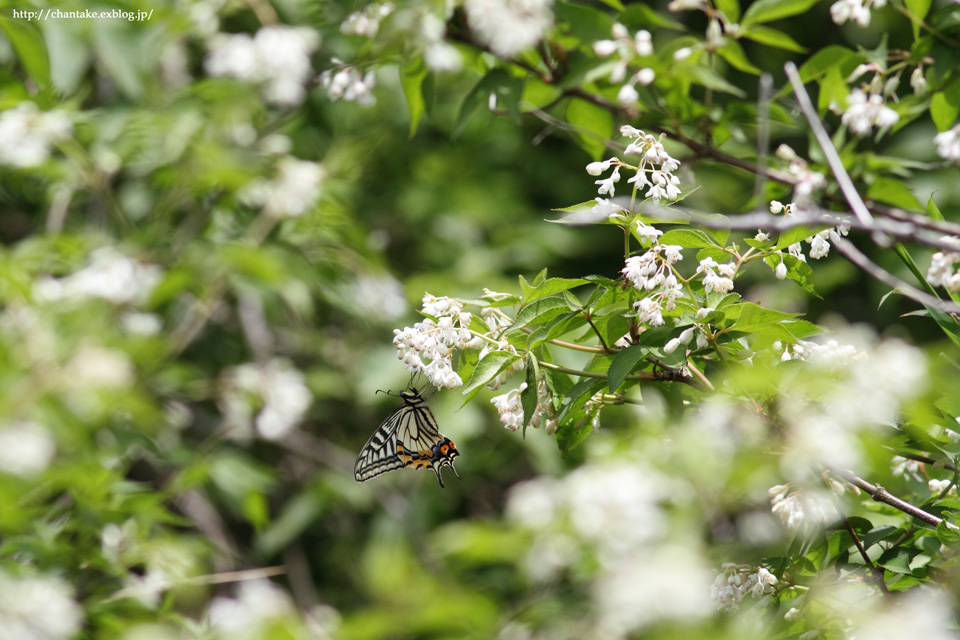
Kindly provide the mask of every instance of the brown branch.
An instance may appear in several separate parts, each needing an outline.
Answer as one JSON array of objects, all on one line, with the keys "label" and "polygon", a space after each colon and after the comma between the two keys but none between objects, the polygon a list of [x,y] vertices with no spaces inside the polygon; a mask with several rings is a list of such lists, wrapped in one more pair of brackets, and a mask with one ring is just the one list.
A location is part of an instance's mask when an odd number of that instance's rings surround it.
[{"label": "brown branch", "polygon": [[846,481],[870,495],[874,500],[891,506],[909,515],[935,527],[939,526],[942,521],[949,529],[960,530],[957,526],[898,498],[885,490],[882,486],[872,484],[855,475],[851,472],[837,473]]}]

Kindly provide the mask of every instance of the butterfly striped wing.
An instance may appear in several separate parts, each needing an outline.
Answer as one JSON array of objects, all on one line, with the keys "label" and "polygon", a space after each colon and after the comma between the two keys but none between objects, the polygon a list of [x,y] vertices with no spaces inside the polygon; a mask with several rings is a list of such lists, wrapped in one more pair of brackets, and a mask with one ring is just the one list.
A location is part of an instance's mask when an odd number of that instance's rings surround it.
[{"label": "butterfly striped wing", "polygon": [[417,469],[431,468],[435,471],[440,485],[444,487],[440,471],[444,465],[453,468],[453,459],[459,455],[454,443],[440,433],[435,418],[418,391],[407,390],[400,393],[404,404],[388,416],[362,449],[355,466],[355,479],[362,482],[392,470],[407,466]]}]

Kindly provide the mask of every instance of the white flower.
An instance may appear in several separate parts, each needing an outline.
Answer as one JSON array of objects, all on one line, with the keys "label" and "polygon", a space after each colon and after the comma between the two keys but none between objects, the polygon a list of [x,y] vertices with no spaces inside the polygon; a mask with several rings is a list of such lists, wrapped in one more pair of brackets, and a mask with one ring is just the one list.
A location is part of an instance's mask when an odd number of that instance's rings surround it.
[{"label": "white flower", "polygon": [[20,168],[30,168],[40,166],[49,159],[52,144],[68,137],[72,131],[72,123],[65,112],[58,110],[41,113],[33,102],[22,102],[15,107],[0,113],[0,165],[7,165]]},{"label": "white flower", "polygon": [[787,275],[787,268],[785,263],[781,259],[781,261],[775,268],[775,277],[779,280],[784,280]]},{"label": "white flower", "polygon": [[[224,389],[222,393],[223,412],[228,424],[233,430],[232,435],[236,437],[249,437],[251,426],[256,428],[257,434],[266,439],[277,439],[284,436],[301,422],[313,400],[312,393],[306,385],[304,376],[285,359],[275,358],[262,367],[249,363],[230,368],[224,374]],[[253,415],[258,406],[259,410],[254,420]]]},{"label": "white flower", "polygon": [[49,279],[38,282],[34,291],[39,299],[52,301],[61,300],[81,300],[89,298],[101,298],[118,305],[135,303],[144,301],[159,283],[163,275],[161,269],[155,265],[141,263],[130,258],[110,246],[97,249],[91,252],[89,265],[83,269],[61,279]]},{"label": "white flower", "polygon": [[33,422],[20,422],[7,425],[0,426],[0,472],[26,477],[36,476],[48,468],[56,453],[56,444],[50,433],[45,427]]},{"label": "white flower", "polygon": [[429,13],[424,15],[421,21],[420,31],[424,41],[423,59],[427,67],[436,72],[457,72],[462,68],[463,62],[461,54],[456,48],[444,41],[445,23],[442,19]]},{"label": "white flower", "polygon": [[495,406],[498,412],[499,419],[507,429],[514,431],[518,430],[524,423],[524,414],[520,398],[520,394],[526,389],[527,385],[524,381],[518,389],[513,389],[505,394],[494,397],[490,400]]},{"label": "white flower", "polygon": [[135,370],[132,362],[127,354],[123,351],[96,346],[86,345],[80,347],[66,365],[63,372],[64,382],[68,387],[79,389],[114,388],[129,386],[135,380]]},{"label": "white flower", "polygon": [[69,640],[79,633],[83,620],[83,610],[73,598],[70,586],[60,578],[34,577],[17,578],[6,573],[0,573],[0,624],[4,637],[20,640]]},{"label": "white flower", "polygon": [[286,592],[267,579],[240,582],[237,598],[216,597],[211,603],[207,611],[207,616],[211,626],[217,633],[219,638],[227,638],[241,640],[251,640],[264,637],[272,627],[270,622],[294,614],[296,609]]},{"label": "white flower", "polygon": [[947,160],[960,161],[960,123],[952,128],[936,135],[933,140],[937,147],[937,154]]},{"label": "white flower", "polygon": [[313,73],[310,56],[319,46],[319,34],[312,29],[305,27],[268,26],[262,28],[252,37],[247,34],[217,34],[209,40],[210,52],[205,62],[206,71],[212,76],[232,77],[244,82],[262,84],[264,98],[269,102],[280,105],[291,106],[301,103],[306,95],[304,85]]},{"label": "white flower", "polygon": [[900,456],[894,456],[891,459],[891,474],[895,476],[904,477],[910,476],[919,481],[923,481],[920,473],[921,463],[917,461],[904,458]]},{"label": "white flower", "polygon": [[656,77],[654,70],[650,68],[641,68],[635,76],[636,80],[643,86],[647,86],[653,83]]},{"label": "white flower", "polygon": [[641,220],[637,220],[636,225],[637,229],[637,233],[640,238],[641,244],[645,245],[648,243],[656,243],[661,235],[663,235],[663,231],[657,229],[652,226],[644,224]]},{"label": "white flower", "polygon": [[615,189],[614,184],[620,180],[619,166],[616,166],[609,178],[595,181],[595,184],[600,185],[598,191],[598,195],[604,195],[615,196]]},{"label": "white flower", "polygon": [[280,159],[277,164],[277,176],[271,180],[260,178],[254,180],[241,191],[240,196],[243,201],[253,206],[263,206],[265,211],[274,217],[299,217],[313,208],[321,194],[321,187],[326,175],[322,165],[288,156]]},{"label": "white flower", "polygon": [[544,34],[553,24],[552,0],[465,0],[464,4],[470,29],[480,41],[488,46],[497,54],[503,56],[514,56],[535,45],[543,38]]},{"label": "white flower", "polygon": [[348,102],[355,102],[362,107],[370,107],[376,103],[373,91],[376,85],[376,76],[373,70],[369,70],[365,73],[352,66],[345,66],[335,58],[331,61],[339,66],[334,69],[328,69],[322,72],[319,77],[319,83],[326,92],[329,99],[335,102],[341,100]]},{"label": "white flower", "polygon": [[691,56],[693,52],[690,47],[684,47],[677,50],[673,55],[674,60],[679,62],[687,59]]},{"label": "white flower", "polygon": [[617,95],[617,102],[622,106],[630,106],[636,104],[639,99],[639,94],[635,88],[630,84],[626,84],[622,86]]},{"label": "white flower", "polygon": [[885,106],[883,98],[879,93],[866,94],[860,89],[854,89],[847,98],[848,107],[841,118],[841,122],[849,127],[854,134],[860,136],[868,134],[874,125],[882,130],[890,127],[899,120],[899,113]]},{"label": "white flower", "polygon": [[856,624],[849,636],[864,640],[899,640],[905,637],[923,638],[925,640],[952,640],[956,638],[952,598],[940,591],[923,587],[917,587],[903,594],[902,598],[897,598],[894,606],[884,598],[880,604],[885,605],[881,610],[877,611],[877,607],[859,611]]},{"label": "white flower", "polygon": [[380,21],[393,11],[394,6],[391,2],[368,4],[364,9],[350,14],[340,26],[341,33],[348,35],[355,35],[374,39],[379,29]]},{"label": "white flower", "polygon": [[605,171],[609,169],[611,165],[615,160],[615,158],[611,158],[605,161],[598,161],[590,163],[585,167],[588,174],[595,177],[600,175]]}]

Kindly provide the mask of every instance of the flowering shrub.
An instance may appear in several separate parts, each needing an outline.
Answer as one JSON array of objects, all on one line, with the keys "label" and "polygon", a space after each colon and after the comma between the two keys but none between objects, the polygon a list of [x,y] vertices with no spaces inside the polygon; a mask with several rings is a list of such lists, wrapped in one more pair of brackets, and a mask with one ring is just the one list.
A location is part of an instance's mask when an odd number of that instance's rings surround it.
[{"label": "flowering shrub", "polygon": [[[0,408],[0,636],[29,639],[482,637],[507,639],[669,637],[865,638],[956,635],[960,412],[956,388],[960,324],[960,191],[960,22],[955,4],[910,0],[672,0],[666,4],[545,0],[479,0],[328,3],[182,0],[151,9],[122,0],[100,17],[68,2],[53,7],[27,2],[0,17]],[[431,434],[429,422],[387,420],[404,385],[418,386],[456,447],[460,476],[443,490],[407,468],[358,486],[349,471],[363,442],[383,453],[386,468],[431,466],[435,451],[396,447]]]}]

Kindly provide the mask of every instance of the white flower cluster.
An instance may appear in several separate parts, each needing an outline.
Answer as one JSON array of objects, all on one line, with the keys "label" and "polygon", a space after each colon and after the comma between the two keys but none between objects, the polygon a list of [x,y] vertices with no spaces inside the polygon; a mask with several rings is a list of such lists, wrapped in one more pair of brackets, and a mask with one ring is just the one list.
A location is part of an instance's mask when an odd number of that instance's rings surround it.
[{"label": "white flower cluster", "polygon": [[732,263],[719,264],[712,258],[708,257],[701,260],[697,268],[697,273],[704,273],[703,285],[707,293],[714,292],[720,294],[726,294],[733,290],[734,286],[733,280],[737,271],[737,265]]},{"label": "white flower cluster", "polygon": [[[253,640],[269,636],[273,630],[279,628],[283,621],[299,618],[296,606],[287,592],[269,580],[259,579],[241,582],[237,590],[237,598],[217,597],[210,604],[205,616],[215,639],[244,640]],[[327,634],[335,631],[338,621],[329,619],[337,616],[323,615],[328,621],[324,629],[318,629],[318,634],[310,637],[333,637]],[[290,629],[292,625],[286,624],[281,628]],[[331,611],[329,607],[322,608]]]},{"label": "white flower cluster", "polygon": [[373,39],[377,34],[381,21],[393,12],[395,6],[390,2],[368,4],[363,10],[351,13],[340,25],[340,32],[346,35],[355,35]]},{"label": "white flower cluster", "polygon": [[422,312],[437,319],[429,317],[411,327],[406,327],[402,330],[395,329],[393,342],[397,350],[398,359],[403,360],[407,370],[414,374],[423,373],[436,388],[453,388],[461,386],[463,382],[452,366],[453,351],[457,349],[478,348],[484,343],[469,330],[472,314],[463,310],[463,305],[458,301],[445,297],[438,298],[428,293],[423,296]]},{"label": "white flower cluster", "polygon": [[952,128],[935,135],[933,140],[937,147],[937,152],[942,158],[956,162],[960,160],[960,123]]},{"label": "white flower cluster", "polygon": [[537,44],[553,24],[552,0],[465,0],[464,5],[470,29],[480,42],[490,47],[493,52],[502,56],[513,56]]},{"label": "white flower cluster", "polygon": [[682,259],[681,247],[676,245],[662,245],[656,240],[657,234],[662,233],[638,221],[638,225],[641,229],[641,235],[647,238],[653,237],[656,243],[644,254],[629,257],[622,272],[624,276],[637,289],[651,294],[633,304],[638,312],[640,322],[652,326],[664,325],[663,311],[672,312],[676,307],[676,301],[684,295],[682,286],[669,267]]},{"label": "white flower cluster", "polygon": [[59,110],[40,112],[34,103],[27,101],[0,113],[0,165],[7,165],[20,168],[28,168],[40,166],[49,159],[51,144],[68,137],[72,131],[72,122],[65,112]]},{"label": "white flower cluster", "polygon": [[322,165],[288,156],[280,159],[277,163],[277,173],[273,179],[258,178],[252,181],[239,194],[240,200],[251,206],[262,206],[267,214],[278,218],[287,217],[298,217],[311,210],[315,205],[321,194],[321,187],[326,175]]},{"label": "white flower cluster", "polygon": [[[626,27],[619,23],[614,23],[612,30],[613,40],[606,39],[595,42],[593,48],[596,55],[600,57],[607,57],[617,53],[618,59],[611,70],[609,77],[611,83],[618,84],[624,81],[628,66],[636,57],[648,57],[653,55],[652,37],[649,31],[641,29],[631,37]],[[645,67],[636,72],[621,88],[618,93],[617,100],[623,106],[635,105],[640,96],[634,86],[639,83],[644,86],[650,85],[655,79],[656,75],[653,69]]]},{"label": "white flower cluster", "polygon": [[[517,388],[491,399],[498,412],[499,419],[508,430],[515,431],[524,425],[525,417],[520,396],[526,390],[528,385],[525,381]],[[545,423],[545,430],[548,435],[554,435],[559,425],[554,418],[554,408],[544,380],[540,378],[537,389],[537,404],[528,426],[539,428],[541,423]]]},{"label": "white flower cluster", "polygon": [[956,640],[955,608],[953,596],[937,588],[930,589],[925,586],[911,589],[891,603],[892,598],[884,598],[850,608],[850,614],[855,616],[854,624],[849,628],[847,637],[865,640],[896,640],[906,637],[922,638],[926,640]]},{"label": "white flower cluster", "polygon": [[748,594],[757,599],[773,593],[779,581],[770,571],[763,567],[753,569],[732,563],[724,563],[711,588],[711,597],[718,602],[717,609],[732,613],[738,610],[744,597]]},{"label": "white flower cluster", "polygon": [[886,5],[886,0],[837,0],[830,8],[830,12],[833,22],[839,25],[843,24],[848,20],[852,20],[862,27],[869,26],[871,19],[871,8],[881,9]]},{"label": "white flower cluster", "polygon": [[795,179],[794,186],[794,198],[805,203],[815,191],[826,186],[826,179],[822,173],[810,169],[807,162],[797,154],[792,148],[785,144],[780,144],[776,151],[777,157],[789,163],[787,171]]},{"label": "white flower cluster", "polygon": [[957,495],[957,485],[950,479],[930,479],[928,482],[928,489],[932,492],[938,494],[942,493],[946,490],[949,495]]},{"label": "white flower cluster", "polygon": [[907,478],[908,475],[918,481],[923,481],[920,472],[922,467],[922,463],[918,461],[905,458],[901,456],[893,456],[891,460],[891,474],[896,477],[902,477]]},{"label": "white flower cluster", "polygon": [[69,640],[79,634],[83,621],[83,610],[73,597],[70,586],[59,578],[47,577],[15,577],[5,572],[0,572],[0,628],[6,638],[30,640]]},{"label": "white flower cluster", "polygon": [[36,476],[48,468],[56,453],[56,444],[49,430],[36,422],[18,422],[0,426],[0,472],[29,478]]},{"label": "white flower cluster", "polygon": [[227,370],[224,376],[224,389],[222,394],[223,412],[233,436],[240,438],[249,437],[251,418],[257,405],[262,407],[252,422],[260,436],[266,439],[277,439],[283,437],[301,422],[313,400],[312,393],[306,385],[304,375],[285,359],[275,358],[262,367],[252,363],[240,365]]},{"label": "white flower cluster", "polygon": [[362,107],[371,107],[377,102],[372,92],[376,85],[375,71],[371,69],[363,73],[356,66],[345,65],[340,59],[334,58],[331,61],[337,68],[324,70],[319,77],[319,83],[326,92],[329,99],[335,102],[342,99],[346,102],[355,102]]},{"label": "white flower cluster", "polygon": [[641,161],[636,175],[627,181],[634,184],[636,189],[642,189],[645,185],[650,187],[645,196],[657,202],[663,199],[673,200],[680,196],[679,179],[672,173],[679,168],[680,163],[669,155],[665,150],[662,143],[663,134],[658,138],[625,124],[620,130],[621,135],[634,139],[624,151],[624,155],[641,155]]},{"label": "white flower cluster", "polygon": [[306,27],[268,26],[262,28],[252,37],[247,34],[216,34],[209,41],[209,54],[205,62],[205,67],[210,76],[235,78],[243,82],[262,85],[264,99],[271,103],[284,106],[295,106],[301,103],[306,95],[305,85],[313,73],[310,55],[319,47],[320,39],[318,32]]},{"label": "white flower cluster", "polygon": [[[832,338],[821,344],[810,341],[798,340],[797,343],[784,348],[780,359],[784,362],[792,360],[813,361],[824,368],[829,369],[845,368],[855,361],[866,359],[868,354],[862,352],[858,352],[856,347],[851,344],[842,344]],[[782,345],[778,340],[773,346],[778,350]]]},{"label": "white flower cluster", "polygon": [[948,243],[957,245],[957,252],[945,251],[938,251],[932,255],[926,278],[931,286],[943,286],[949,293],[955,293],[960,290],[960,271],[955,271],[955,265],[960,259],[960,238],[945,236],[940,239]]},{"label": "white flower cluster", "polygon": [[446,25],[443,20],[432,14],[424,14],[420,24],[420,32],[423,42],[423,56],[424,62],[429,69],[436,72],[457,72],[463,67],[463,61],[462,56],[458,50],[444,40]]},{"label": "white flower cluster", "polygon": [[35,284],[34,294],[39,300],[50,301],[66,300],[73,301],[94,298],[101,298],[117,305],[141,303],[146,300],[164,276],[161,268],[152,264],[144,264],[130,258],[111,247],[107,246],[93,250],[90,256],[91,261],[88,266],[70,275],[59,279],[51,278],[42,279]]},{"label": "white flower cluster", "polygon": [[872,91],[868,94],[857,88],[852,90],[847,99],[848,106],[841,117],[841,122],[849,127],[854,135],[861,136],[869,134],[873,126],[882,131],[888,129],[899,121],[899,114],[894,110],[886,106],[883,96],[878,91]]},{"label": "white flower cluster", "polygon": [[[847,236],[850,228],[844,224],[819,232],[803,240],[810,245],[809,254],[812,259],[819,259],[827,256],[831,247],[830,241],[835,242],[843,236]],[[777,201],[770,201],[770,211],[775,214],[783,213],[787,216],[793,215],[797,205],[792,203],[785,205]],[[803,262],[807,262],[801,242],[797,242],[787,248],[788,253]],[[786,266],[781,262],[775,269],[777,278],[782,280],[786,275]],[[782,255],[782,251],[777,251],[777,255]]]}]

